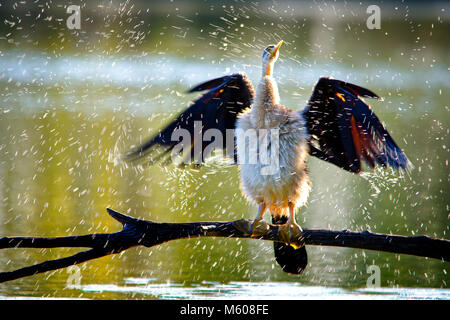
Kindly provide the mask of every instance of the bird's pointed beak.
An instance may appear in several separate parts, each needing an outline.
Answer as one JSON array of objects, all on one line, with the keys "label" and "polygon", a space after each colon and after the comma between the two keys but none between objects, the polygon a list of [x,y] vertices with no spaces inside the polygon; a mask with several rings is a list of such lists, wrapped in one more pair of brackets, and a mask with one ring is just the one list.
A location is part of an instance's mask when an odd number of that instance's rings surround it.
[{"label": "bird's pointed beak", "polygon": [[277,53],[279,49],[283,43],[283,40],[281,40],[274,49],[272,53],[272,56],[276,56]]}]

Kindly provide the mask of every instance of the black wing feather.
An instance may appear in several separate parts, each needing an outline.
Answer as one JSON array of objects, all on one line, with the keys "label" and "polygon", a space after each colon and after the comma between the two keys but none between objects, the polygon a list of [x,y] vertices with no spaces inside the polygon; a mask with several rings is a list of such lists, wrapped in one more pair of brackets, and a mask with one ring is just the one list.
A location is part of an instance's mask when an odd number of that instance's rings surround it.
[{"label": "black wing feather", "polygon": [[[128,153],[122,156],[123,160],[131,162],[138,161],[144,157],[149,155],[153,155],[153,159],[147,161],[155,162],[172,150],[179,141],[173,141],[173,134],[180,129],[184,129],[189,132],[191,139],[191,159],[200,163],[206,159],[203,156],[203,150],[214,141],[195,141],[196,134],[194,130],[199,130],[202,137],[205,131],[209,129],[217,129],[221,132],[223,139],[222,149],[225,150],[228,145],[234,145],[234,141],[227,143],[226,139],[231,137],[226,133],[227,129],[234,129],[237,117],[243,110],[251,106],[254,95],[254,91],[253,87],[245,74],[238,73],[210,80],[194,87],[189,92],[209,90],[195,101],[173,121],[147,142]],[[166,149],[155,157],[156,150],[155,146],[164,146]],[[198,150],[199,147],[202,152],[199,159],[193,159],[194,154],[194,150]],[[196,122],[202,125],[195,127]],[[193,147],[197,144],[197,148]]]},{"label": "black wing feather", "polygon": [[310,154],[323,160],[328,161],[346,170],[357,173],[361,172],[361,159],[372,168],[376,165],[389,166],[398,169],[407,169],[412,166],[405,154],[398,146],[372,110],[360,97],[379,98],[376,94],[369,90],[353,84],[328,78],[320,78],[314,90],[307,107],[303,112],[310,136]]}]

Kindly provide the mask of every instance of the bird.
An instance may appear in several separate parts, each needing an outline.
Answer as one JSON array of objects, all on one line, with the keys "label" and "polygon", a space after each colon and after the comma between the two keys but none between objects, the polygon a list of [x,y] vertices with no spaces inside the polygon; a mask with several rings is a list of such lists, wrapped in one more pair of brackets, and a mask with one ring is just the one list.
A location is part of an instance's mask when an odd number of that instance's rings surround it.
[{"label": "bird", "polygon": [[[301,275],[309,262],[301,228],[296,221],[295,215],[298,208],[305,206],[311,190],[311,184],[307,162],[308,156],[314,156],[355,174],[361,173],[363,161],[370,169],[376,166],[389,167],[400,170],[409,170],[413,165],[363,98],[379,99],[378,95],[358,85],[328,77],[320,77],[306,106],[301,111],[294,111],[280,104],[279,90],[274,75],[274,65],[278,58],[283,40],[275,45],[270,45],[263,49],[261,78],[255,89],[245,73],[240,72],[206,81],[190,89],[189,93],[206,91],[172,121],[144,144],[121,156],[122,160],[132,163],[138,163],[144,159],[148,164],[173,162],[174,156],[183,154],[183,163],[191,163],[195,166],[201,166],[211,155],[209,146],[213,145],[239,166],[241,189],[248,201],[258,207],[256,217],[249,223],[236,224],[237,229],[256,237],[266,233],[270,225],[263,219],[266,211],[270,212],[273,224],[279,225],[279,241],[274,242],[275,259],[285,273]],[[183,148],[180,148],[180,132],[185,133]],[[206,140],[203,136],[213,131]]]}]

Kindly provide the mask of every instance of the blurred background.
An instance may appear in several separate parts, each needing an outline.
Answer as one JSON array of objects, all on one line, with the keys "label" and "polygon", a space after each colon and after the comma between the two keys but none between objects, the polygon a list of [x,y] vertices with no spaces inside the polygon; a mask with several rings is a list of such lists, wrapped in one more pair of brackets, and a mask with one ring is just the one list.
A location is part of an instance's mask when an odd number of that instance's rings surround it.
[{"label": "blurred background", "polygon": [[[449,93],[450,43],[448,39],[450,6],[445,2],[391,1],[306,2],[172,1],[161,3],[142,1],[25,1],[0,1],[0,236],[60,236],[119,231],[122,226],[106,214],[106,206],[141,219],[171,222],[229,220],[254,217],[256,210],[241,196],[238,167],[208,166],[197,171],[155,166],[144,171],[112,163],[114,156],[152,135],[193,100],[197,95],[185,93],[193,85],[211,78],[239,71],[247,73],[255,85],[261,74],[261,52],[265,46],[284,40],[274,74],[279,85],[282,104],[294,110],[303,109],[319,76],[330,76],[369,88],[384,99],[369,103],[415,166],[409,175],[380,170],[354,175],[312,157],[309,162],[313,187],[308,206],[297,211],[297,221],[305,228],[345,229],[404,235],[424,235],[449,239]],[[137,248],[82,264],[78,269],[63,269],[10,282],[0,285],[0,298],[23,297],[116,299],[221,298],[363,298],[370,297],[409,298],[450,298],[448,264],[437,260],[365,250],[308,246],[309,266],[301,277],[283,273],[274,260],[272,243],[253,240],[231,239],[190,239],[170,242],[150,249]],[[8,249],[0,251],[1,272],[76,253],[78,249]],[[367,6],[377,4],[381,10],[381,28],[372,30],[367,27]],[[70,15],[66,10],[69,5],[80,5],[81,29],[68,29],[66,22]],[[381,288],[366,288],[369,265],[380,267]]]}]

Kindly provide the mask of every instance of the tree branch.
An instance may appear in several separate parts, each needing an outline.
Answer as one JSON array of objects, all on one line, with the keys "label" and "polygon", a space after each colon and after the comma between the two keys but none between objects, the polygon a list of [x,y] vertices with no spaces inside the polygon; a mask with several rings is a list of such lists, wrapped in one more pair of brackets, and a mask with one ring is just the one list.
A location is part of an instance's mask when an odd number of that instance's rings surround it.
[{"label": "tree branch", "polygon": [[[152,247],[171,240],[195,237],[228,237],[251,238],[273,241],[281,241],[279,237],[279,226],[270,224],[267,233],[257,237],[252,237],[237,226],[249,225],[251,221],[242,219],[234,221],[222,222],[166,223],[161,223],[133,218],[120,213],[108,208],[108,212],[113,218],[122,223],[123,227],[121,231],[115,233],[93,234],[78,236],[56,237],[51,238],[43,237],[5,237],[0,239],[0,249],[11,248],[45,248],[68,247],[87,247],[92,249],[83,251],[69,257],[48,261],[9,272],[0,272],[0,283],[44,272],[63,268],[108,255],[115,254],[136,246]],[[308,245],[318,245],[357,248],[420,256],[450,261],[450,241],[422,236],[415,236],[411,237],[364,232],[338,231],[304,229],[302,235],[304,239],[298,239]]]}]

